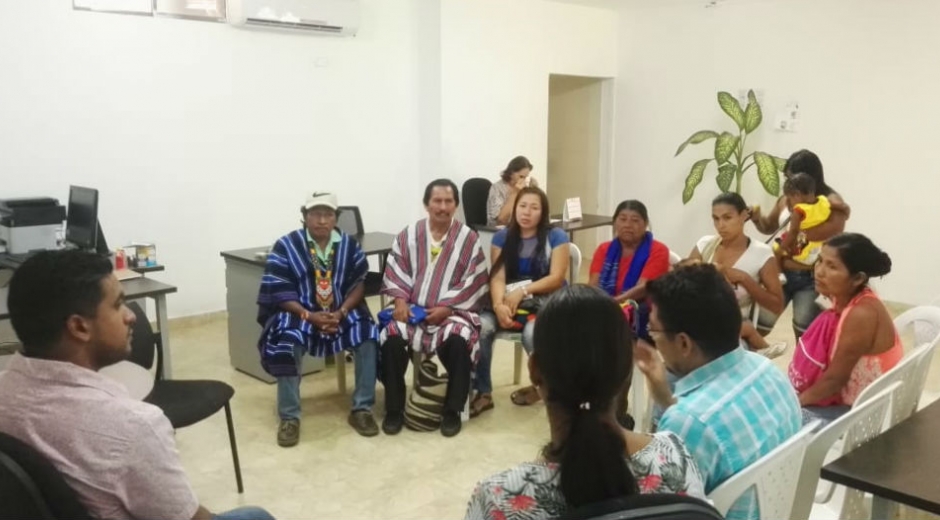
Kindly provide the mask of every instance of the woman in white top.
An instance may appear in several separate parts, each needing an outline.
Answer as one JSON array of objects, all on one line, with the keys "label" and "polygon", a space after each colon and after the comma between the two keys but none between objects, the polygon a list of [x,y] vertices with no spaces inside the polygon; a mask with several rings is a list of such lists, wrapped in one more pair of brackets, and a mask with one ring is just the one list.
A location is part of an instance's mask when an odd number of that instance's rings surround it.
[{"label": "woman in white top", "polygon": [[467,520],[538,520],[556,518],[568,510],[610,499],[642,493],[674,493],[704,499],[704,487],[699,470],[681,439],[672,432],[660,432],[653,435],[641,434],[622,428],[615,417],[615,399],[629,389],[633,366],[633,334],[620,306],[602,290],[584,285],[575,285],[556,290],[541,309],[534,330],[534,351],[529,359],[530,378],[546,403],[550,442],[543,448],[540,460],[521,464],[483,480],[475,487],[466,515]]},{"label": "woman in white top", "polygon": [[487,201],[487,226],[506,226],[510,223],[517,196],[524,187],[539,187],[531,173],[533,166],[525,156],[517,156],[510,161],[505,170],[501,171],[501,178],[491,185]]},{"label": "woman in white top", "polygon": [[712,210],[713,222],[717,235],[707,235],[699,240],[689,256],[689,260],[714,264],[734,288],[745,321],[742,325],[741,336],[750,348],[770,358],[779,357],[786,349],[786,343],[768,344],[761,333],[750,320],[754,303],[776,315],[783,311],[783,293],[778,266],[771,247],[763,242],[752,240],[744,233],[744,226],[750,217],[750,212],[741,196],[736,193],[725,193],[713,199]]}]

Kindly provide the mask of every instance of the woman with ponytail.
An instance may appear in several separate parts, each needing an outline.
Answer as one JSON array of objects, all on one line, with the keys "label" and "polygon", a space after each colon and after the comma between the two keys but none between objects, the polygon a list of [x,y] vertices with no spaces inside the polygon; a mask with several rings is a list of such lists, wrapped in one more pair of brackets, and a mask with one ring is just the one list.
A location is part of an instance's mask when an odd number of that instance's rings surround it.
[{"label": "woman with ponytail", "polygon": [[798,393],[805,423],[818,419],[828,422],[840,416],[848,410],[865,387],[897,364],[903,356],[904,350],[890,315],[882,302],[869,286],[870,278],[886,276],[891,270],[891,258],[866,236],[855,233],[843,233],[827,241],[823,247],[815,267],[815,290],[832,301],[833,307],[816,318],[801,340],[789,369],[791,382]]},{"label": "woman with ponytail", "polygon": [[534,351],[529,360],[530,378],[546,403],[551,438],[538,461],[522,464],[481,481],[475,489],[466,515],[467,519],[533,520],[554,518],[569,509],[614,498],[641,493],[677,493],[704,499],[703,483],[698,469],[682,441],[673,433],[665,432],[649,435],[635,433],[621,427],[615,417],[615,400],[628,390],[633,369],[633,335],[620,306],[609,296],[599,289],[583,285],[574,285],[555,292],[542,307],[534,330]]}]

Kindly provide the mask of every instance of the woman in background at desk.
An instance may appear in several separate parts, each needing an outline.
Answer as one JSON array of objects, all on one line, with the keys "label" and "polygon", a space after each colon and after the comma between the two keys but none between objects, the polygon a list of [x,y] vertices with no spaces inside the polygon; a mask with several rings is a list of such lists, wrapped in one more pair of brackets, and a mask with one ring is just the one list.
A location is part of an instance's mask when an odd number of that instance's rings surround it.
[{"label": "woman in background at desk", "polygon": [[533,166],[525,156],[517,156],[511,160],[506,168],[501,174],[501,179],[491,185],[487,201],[487,225],[492,227],[509,225],[516,198],[521,190],[526,187],[538,187],[538,183],[530,176]]}]

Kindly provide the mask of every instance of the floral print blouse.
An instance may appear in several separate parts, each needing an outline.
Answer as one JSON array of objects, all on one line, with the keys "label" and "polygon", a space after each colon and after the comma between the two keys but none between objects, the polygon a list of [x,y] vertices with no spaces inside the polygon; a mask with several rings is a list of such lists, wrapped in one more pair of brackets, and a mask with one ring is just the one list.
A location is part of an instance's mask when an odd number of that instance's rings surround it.
[{"label": "floral print blouse", "polygon": [[[558,517],[566,511],[566,505],[560,489],[559,464],[543,462],[528,462],[492,476],[478,483],[471,498],[466,515],[466,520],[538,520]],[[682,441],[672,432],[660,432],[653,435],[650,443],[627,460],[629,467],[637,480],[641,494],[673,493],[705,499],[704,485],[698,469]]]}]

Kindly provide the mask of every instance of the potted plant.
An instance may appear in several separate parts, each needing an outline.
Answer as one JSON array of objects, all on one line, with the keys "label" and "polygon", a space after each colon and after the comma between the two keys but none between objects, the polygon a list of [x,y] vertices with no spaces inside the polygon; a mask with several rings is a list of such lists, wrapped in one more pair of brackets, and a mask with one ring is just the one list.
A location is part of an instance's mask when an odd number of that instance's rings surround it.
[{"label": "potted plant", "polygon": [[711,163],[715,163],[717,170],[716,182],[723,193],[733,190],[740,194],[742,181],[746,172],[756,167],[756,174],[761,184],[770,195],[778,196],[780,191],[780,174],[783,170],[785,160],[761,151],[755,151],[745,154],[745,147],[748,137],[755,132],[762,122],[762,110],[752,89],[747,92],[748,103],[743,110],[737,99],[727,92],[719,92],[717,96],[718,104],[737,126],[737,133],[701,130],[694,133],[677,148],[676,157],[689,145],[715,140],[713,157],[696,161],[692,166],[686,179],[682,195],[683,203],[688,203],[693,196],[696,188],[703,180],[706,170]]}]

